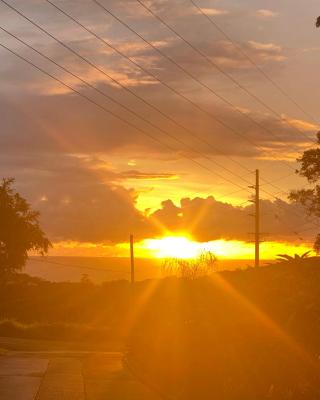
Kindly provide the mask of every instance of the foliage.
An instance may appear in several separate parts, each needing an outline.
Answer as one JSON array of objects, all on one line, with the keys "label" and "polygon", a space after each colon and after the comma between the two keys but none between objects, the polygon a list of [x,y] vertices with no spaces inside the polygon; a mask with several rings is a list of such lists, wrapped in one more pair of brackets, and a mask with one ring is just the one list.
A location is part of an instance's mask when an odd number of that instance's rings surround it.
[{"label": "foliage", "polygon": [[170,258],[165,260],[162,267],[164,275],[176,275],[183,278],[190,279],[195,279],[209,274],[214,272],[217,259],[213,253],[209,251],[205,251],[200,253],[198,257],[189,259],[174,258]]},{"label": "foliage", "polygon": [[[319,183],[320,179],[320,148],[317,148],[306,150],[301,157],[296,160],[300,163],[300,169],[296,171],[300,176],[304,177],[308,180],[309,184],[314,184],[313,188],[309,189],[304,189],[292,191],[289,196],[289,199],[298,203],[305,207],[306,210],[309,215],[312,215],[318,218],[320,217],[320,187]],[[314,244],[314,248],[316,252],[320,253],[320,234],[318,234],[316,240]],[[320,144],[320,132],[317,132],[317,143]]]},{"label": "foliage", "polygon": [[85,274],[82,274],[80,281],[83,285],[92,285],[93,283],[88,274],[84,273]]},{"label": "foliage", "polygon": [[319,311],[320,307],[320,268],[316,265],[303,270],[298,263],[287,263],[283,267],[273,266],[243,271],[223,272],[192,281],[172,278],[165,280],[152,292],[144,306],[134,327],[129,345],[128,360],[134,370],[167,398],[182,400],[209,400],[213,399],[236,400],[242,399],[251,400],[303,400],[320,399],[320,388],[318,374],[318,364],[320,329]]},{"label": "foliage", "polygon": [[0,185],[0,274],[2,277],[17,270],[21,270],[25,265],[29,251],[34,251],[42,255],[46,254],[51,245],[49,240],[41,229],[39,223],[39,213],[32,210],[27,201],[16,192],[13,188],[14,179],[4,179]]},{"label": "foliage", "polygon": [[10,337],[30,339],[41,339],[73,341],[73,342],[82,341],[84,342],[89,341],[94,342],[98,340],[100,342],[110,338],[110,330],[106,327],[100,327],[83,324],[72,324],[63,322],[49,323],[31,323],[27,324],[8,319],[0,320],[0,336],[5,337]]},{"label": "foliage", "polygon": [[278,254],[277,256],[277,260],[281,262],[288,262],[293,263],[298,262],[304,260],[308,258],[311,251],[307,251],[301,255],[296,254],[293,256],[292,256],[285,254]]}]

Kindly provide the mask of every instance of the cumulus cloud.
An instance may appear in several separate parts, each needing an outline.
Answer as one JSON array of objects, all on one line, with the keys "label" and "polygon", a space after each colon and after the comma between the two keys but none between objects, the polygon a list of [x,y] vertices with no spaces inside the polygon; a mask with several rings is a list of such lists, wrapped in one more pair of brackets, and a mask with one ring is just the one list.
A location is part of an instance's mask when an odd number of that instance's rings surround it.
[{"label": "cumulus cloud", "polygon": [[284,52],[283,48],[279,45],[272,43],[262,43],[251,40],[252,41],[249,41],[247,46],[253,50],[256,54],[257,59],[259,59],[264,62],[269,61],[274,61],[279,62],[283,61],[287,59],[287,57]]},{"label": "cumulus cloud", "polygon": [[[254,213],[253,205],[239,207],[216,200],[213,196],[181,199],[180,204],[176,205],[169,199],[162,202],[161,208],[150,214],[143,213],[136,208],[137,193],[122,186],[123,180],[134,174],[119,174],[111,168],[102,167],[99,159],[92,157],[84,157],[48,154],[40,156],[26,155],[16,155],[15,159],[9,156],[1,155],[0,166],[4,176],[15,176],[17,180],[17,188],[41,213],[41,219],[43,227],[53,242],[66,241],[104,243],[112,244],[127,241],[128,235],[133,231],[138,240],[162,235],[169,232],[178,233],[182,231],[189,232],[196,240],[204,242],[219,239],[252,240],[249,232],[253,232],[253,219],[249,216]],[[275,201],[261,200],[262,231],[272,235],[273,240],[283,240],[298,241],[300,237],[311,240],[316,233],[316,226],[304,232],[307,220],[303,208],[296,204],[290,204],[280,199]],[[171,175],[134,171],[135,179],[170,179]]]},{"label": "cumulus cloud", "polygon": [[[175,205],[169,200],[162,203],[162,208],[153,213],[150,218],[156,220],[160,225],[164,226],[173,231],[183,231],[190,232],[196,240],[205,242],[219,239],[242,240],[247,241],[252,239],[250,232],[254,231],[254,221],[251,216],[254,212],[254,206],[250,205],[245,207],[236,207],[230,204],[218,201],[213,197],[206,198],[188,198],[182,199],[179,206]],[[306,225],[306,218],[303,208],[296,204],[291,204],[279,199],[274,201],[264,200],[261,203],[261,210],[262,216],[261,221],[262,229],[267,240],[269,235],[272,235],[273,240],[288,240],[299,241],[299,227]],[[306,233],[302,235],[306,238],[312,239],[317,231],[315,226]]]},{"label": "cumulus cloud", "polygon": [[298,119],[290,119],[289,117],[289,123],[293,125],[298,129],[305,132],[315,132],[320,130],[320,126],[310,122]]},{"label": "cumulus cloud", "polygon": [[18,189],[41,214],[41,222],[44,229],[52,241],[104,242],[114,243],[126,241],[130,232],[135,232],[138,239],[139,238],[152,236],[155,232],[153,227],[143,214],[135,208],[137,194],[132,190],[126,189],[119,184],[120,177],[111,170],[99,168],[96,160],[65,155],[42,154],[42,156],[35,158],[30,155],[16,156],[15,160],[4,156],[0,157],[1,172],[6,176],[15,176]]},{"label": "cumulus cloud", "polygon": [[[227,70],[230,71],[247,71],[253,69],[254,67],[247,57],[241,52],[235,49],[234,45],[228,41],[218,41],[213,45],[208,45],[207,52],[212,58],[216,62]],[[262,65],[272,63],[278,65],[283,61],[287,59],[287,56],[283,48],[279,45],[272,43],[261,43],[253,40],[242,44],[242,48],[248,56],[256,62]]]},{"label": "cumulus cloud", "polygon": [[[223,9],[209,8],[204,8],[202,7],[201,9],[206,15],[213,16],[225,15],[229,13],[228,11]],[[197,10],[197,14],[201,14],[201,11],[199,10]]]}]

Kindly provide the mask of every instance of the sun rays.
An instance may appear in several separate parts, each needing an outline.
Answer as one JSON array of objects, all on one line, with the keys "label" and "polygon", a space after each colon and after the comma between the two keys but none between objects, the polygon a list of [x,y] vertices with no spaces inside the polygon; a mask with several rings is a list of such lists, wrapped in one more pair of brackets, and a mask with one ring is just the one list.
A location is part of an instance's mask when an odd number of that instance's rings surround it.
[{"label": "sun rays", "polygon": [[[190,234],[184,232],[175,234],[168,232],[163,237],[146,239],[135,242],[135,253],[138,258],[152,258],[161,259],[172,258],[187,259],[196,258],[201,254],[207,252],[211,252],[220,260],[251,260],[254,253],[254,244],[249,242],[234,240],[221,239],[205,242],[201,242],[194,240]],[[261,258],[264,260],[271,260],[281,253],[286,253],[290,254],[301,253],[311,250],[311,246],[303,243],[299,244],[292,244],[284,242],[265,242],[261,244]],[[116,246],[118,256],[126,256],[128,253],[128,243],[121,243]]]}]

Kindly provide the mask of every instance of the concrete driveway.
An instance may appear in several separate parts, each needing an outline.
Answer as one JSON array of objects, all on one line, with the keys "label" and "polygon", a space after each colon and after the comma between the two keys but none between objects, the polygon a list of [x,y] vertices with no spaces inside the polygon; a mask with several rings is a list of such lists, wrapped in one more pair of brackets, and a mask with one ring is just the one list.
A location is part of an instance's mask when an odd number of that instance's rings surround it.
[{"label": "concrete driveway", "polygon": [[127,370],[122,361],[122,352],[54,351],[39,351],[35,352],[11,351],[0,356],[0,400],[123,400],[161,400],[156,394],[138,380]]}]

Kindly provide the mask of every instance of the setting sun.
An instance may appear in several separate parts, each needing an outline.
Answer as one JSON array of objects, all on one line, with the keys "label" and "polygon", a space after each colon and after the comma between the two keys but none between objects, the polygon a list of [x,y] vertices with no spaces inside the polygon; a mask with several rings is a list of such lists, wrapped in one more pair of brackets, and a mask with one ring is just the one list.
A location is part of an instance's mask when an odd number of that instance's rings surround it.
[{"label": "setting sun", "polygon": [[[254,251],[254,244],[242,241],[221,239],[205,242],[199,242],[194,240],[186,234],[175,236],[171,234],[162,238],[150,239],[146,239],[135,243],[135,253],[138,258],[156,258],[158,259],[173,258],[185,259],[196,258],[203,252],[211,252],[220,260],[250,260]],[[270,242],[261,243],[261,259],[266,260],[274,259],[279,253],[287,253],[292,255],[296,253],[301,254],[307,251],[311,250],[311,246],[303,243],[299,244],[293,244],[285,242]],[[128,252],[128,243],[122,243],[117,246],[117,256],[125,256]],[[98,247],[97,251],[99,255],[102,249]],[[78,245],[75,246],[78,250]]]},{"label": "setting sun", "polygon": [[186,237],[178,237],[170,236],[160,239],[149,239],[145,241],[145,245],[147,249],[153,251],[156,258],[192,258],[196,257],[203,248],[202,244],[195,242],[190,239]]}]

